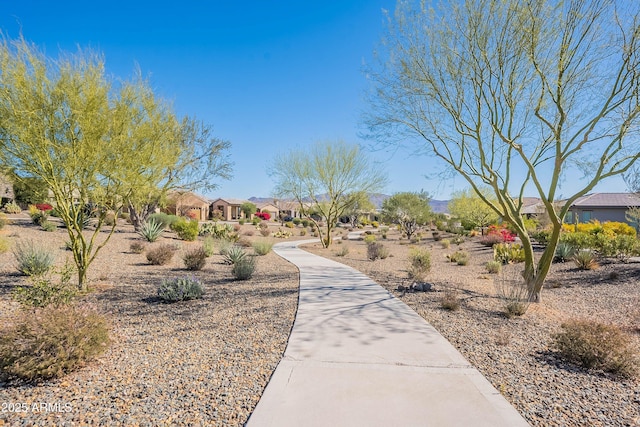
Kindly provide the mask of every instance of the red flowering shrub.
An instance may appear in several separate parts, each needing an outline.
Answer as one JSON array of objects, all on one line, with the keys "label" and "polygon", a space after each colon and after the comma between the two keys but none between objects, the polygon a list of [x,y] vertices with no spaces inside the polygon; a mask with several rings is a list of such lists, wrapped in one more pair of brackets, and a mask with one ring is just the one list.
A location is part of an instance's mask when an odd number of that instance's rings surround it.
[{"label": "red flowering shrub", "polygon": [[480,243],[486,246],[492,246],[498,243],[510,243],[515,241],[516,235],[504,227],[493,225],[488,228],[486,235],[482,237]]},{"label": "red flowering shrub", "polygon": [[45,212],[53,209],[52,205],[51,205],[48,203],[40,203],[35,205],[38,210],[43,211]]},{"label": "red flowering shrub", "polygon": [[194,220],[198,219],[198,214],[195,210],[191,210],[187,212],[186,215],[189,219]]},{"label": "red flowering shrub", "polygon": [[259,212],[255,213],[255,216],[263,220],[268,221],[271,217],[271,215],[267,212]]}]

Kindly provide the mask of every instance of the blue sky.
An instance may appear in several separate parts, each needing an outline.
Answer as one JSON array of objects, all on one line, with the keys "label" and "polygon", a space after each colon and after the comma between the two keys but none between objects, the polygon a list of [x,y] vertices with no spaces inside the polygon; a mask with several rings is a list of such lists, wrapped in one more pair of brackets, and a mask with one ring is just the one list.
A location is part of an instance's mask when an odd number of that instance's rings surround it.
[{"label": "blue sky", "polygon": [[[392,11],[396,0],[286,0],[151,2],[130,0],[109,2],[32,0],[0,0],[0,28],[11,38],[20,34],[45,50],[48,55],[56,56],[60,50],[75,51],[77,47],[90,47],[104,54],[108,71],[117,77],[130,77],[137,66],[148,77],[157,93],[173,102],[177,114],[194,116],[214,126],[216,136],[232,142],[231,159],[235,164],[233,179],[220,182],[219,189],[206,196],[244,198],[255,196],[270,196],[273,185],[267,174],[267,166],[276,154],[320,141],[341,139],[348,142],[367,144],[357,137],[362,113],[367,107],[364,95],[367,85],[362,66],[372,61],[373,52],[382,35],[384,27],[383,9]],[[407,152],[371,152],[370,156],[390,175],[386,193],[426,190],[436,199],[448,199],[451,191],[465,188],[462,178],[445,181],[424,177],[434,171],[432,159],[413,157]],[[626,191],[620,180],[611,180],[598,187],[597,191]]]}]

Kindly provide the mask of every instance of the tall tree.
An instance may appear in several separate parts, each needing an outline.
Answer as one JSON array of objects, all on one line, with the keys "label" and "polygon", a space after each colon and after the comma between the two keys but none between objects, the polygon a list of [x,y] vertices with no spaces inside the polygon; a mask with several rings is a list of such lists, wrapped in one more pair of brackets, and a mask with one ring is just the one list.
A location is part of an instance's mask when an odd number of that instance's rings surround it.
[{"label": "tall tree", "polygon": [[[269,170],[275,181],[275,194],[281,198],[290,198],[298,202],[301,214],[312,218],[318,230],[323,247],[328,247],[331,243],[331,232],[341,216],[357,202],[359,193],[379,191],[386,183],[386,177],[379,166],[370,161],[357,145],[350,145],[340,141],[335,142],[320,142],[306,150],[296,150],[277,157]],[[319,213],[325,223],[324,227],[310,215],[312,211]]]},{"label": "tall tree", "polygon": [[[525,253],[524,277],[532,301],[539,301],[560,234],[562,219],[576,199],[592,190],[603,179],[623,173],[630,168],[640,155],[638,134],[640,81],[639,2],[617,2],[610,0],[467,0],[460,2],[399,2],[380,54],[383,61],[379,68],[368,70],[375,88],[372,98],[372,112],[365,118],[373,137],[394,144],[406,144],[418,152],[433,155],[466,180],[480,198],[514,228],[522,241]],[[550,242],[537,261],[522,217],[523,199],[526,191],[535,192],[541,199],[552,223]],[[556,210],[555,205],[563,175],[576,174],[578,169],[584,173],[574,193],[564,196],[566,203]],[[480,190],[482,184],[491,188],[495,200],[488,199]]]},{"label": "tall tree", "polygon": [[[467,223],[474,227],[479,227],[483,228],[497,222],[500,218],[496,213],[494,209],[475,193],[473,189],[469,188],[453,194],[448,204],[448,210],[450,214]],[[491,189],[484,187],[478,189],[483,193],[485,198],[495,202]]]},{"label": "tall tree", "polygon": [[429,198],[426,193],[404,192],[394,194],[383,201],[382,208],[382,215],[387,221],[398,224],[405,235],[409,239],[423,226],[430,222],[433,216],[429,202]]},{"label": "tall tree", "polygon": [[370,213],[375,211],[375,207],[367,193],[362,192],[357,194],[353,194],[354,199],[354,203],[350,208],[346,210],[343,216],[348,218],[349,222],[352,227],[356,227],[362,215]]}]

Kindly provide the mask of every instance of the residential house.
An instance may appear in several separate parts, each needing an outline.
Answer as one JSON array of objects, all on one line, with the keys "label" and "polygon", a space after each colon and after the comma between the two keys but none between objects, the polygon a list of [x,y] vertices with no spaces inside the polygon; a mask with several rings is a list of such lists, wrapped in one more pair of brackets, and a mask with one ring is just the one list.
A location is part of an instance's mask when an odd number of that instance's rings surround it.
[{"label": "residential house", "polygon": [[[575,201],[569,210],[565,219],[565,223],[584,223],[593,220],[597,220],[601,222],[611,221],[631,223],[626,218],[626,213],[629,208],[636,207],[640,207],[640,196],[633,193],[593,193],[581,197]],[[630,225],[637,226],[637,224],[631,224]]]},{"label": "residential house", "polygon": [[221,219],[226,221],[237,220],[244,218],[244,214],[241,209],[242,204],[247,203],[247,200],[227,198],[219,198],[210,203],[210,207],[213,217],[219,216]]},{"label": "residential house", "polygon": [[167,194],[167,206],[163,210],[167,213],[182,216],[187,216],[202,221],[206,221],[210,216],[210,201],[206,198],[195,193],[187,191],[175,191]]},{"label": "residential house", "polygon": [[268,202],[257,202],[255,204],[257,208],[257,212],[268,213],[272,219],[276,220],[278,219],[278,215],[279,209],[274,203]]}]

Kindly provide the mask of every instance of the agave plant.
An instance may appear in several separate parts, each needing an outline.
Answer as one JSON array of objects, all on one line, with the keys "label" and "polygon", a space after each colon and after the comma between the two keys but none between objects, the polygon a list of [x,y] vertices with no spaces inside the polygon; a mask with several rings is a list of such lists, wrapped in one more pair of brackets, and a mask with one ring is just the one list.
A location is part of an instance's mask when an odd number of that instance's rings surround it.
[{"label": "agave plant", "polygon": [[571,259],[576,253],[575,249],[570,243],[566,242],[561,242],[557,245],[555,253],[554,261],[559,262],[565,262]]},{"label": "agave plant", "polygon": [[226,250],[223,256],[224,256],[225,263],[230,265],[234,265],[241,261],[246,255],[246,253],[243,248],[239,247],[240,246],[233,245]]},{"label": "agave plant", "polygon": [[148,221],[143,223],[141,228],[138,232],[143,238],[150,242],[154,242],[159,238],[162,233],[163,229],[163,224],[160,223],[153,220]]}]

